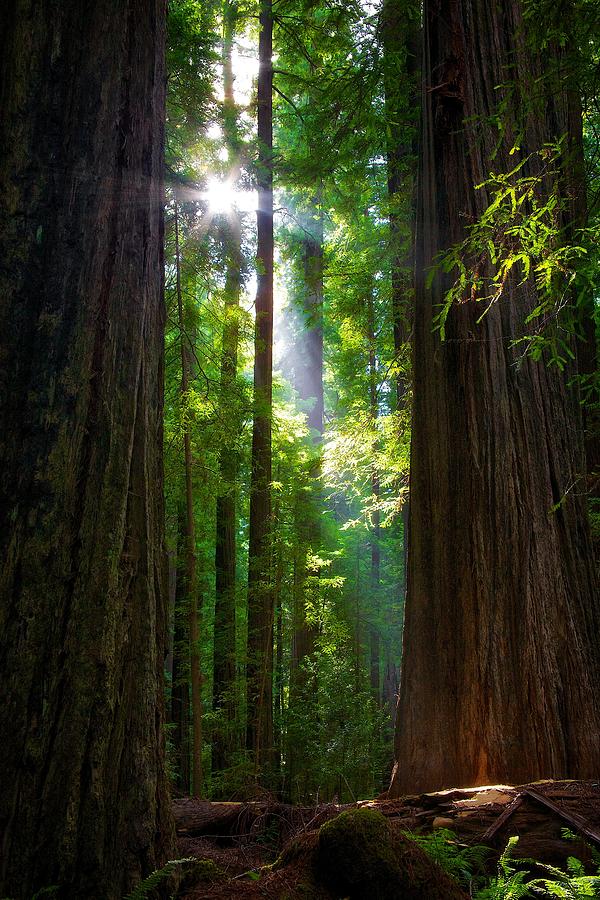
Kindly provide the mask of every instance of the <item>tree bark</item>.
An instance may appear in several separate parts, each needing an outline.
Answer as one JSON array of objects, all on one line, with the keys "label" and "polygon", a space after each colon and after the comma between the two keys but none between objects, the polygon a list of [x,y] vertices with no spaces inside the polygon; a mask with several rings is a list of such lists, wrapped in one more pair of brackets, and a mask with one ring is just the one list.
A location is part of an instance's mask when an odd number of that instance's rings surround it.
[{"label": "tree bark", "polygon": [[273,751],[272,681],[273,677],[273,593],[271,568],[272,542],[271,501],[272,363],[273,325],[273,213],[272,42],[273,20],[270,0],[261,3],[260,18],[258,94],[258,129],[259,149],[258,172],[258,244],[257,248],[258,276],[256,308],[254,380],[254,404],[250,504],[248,595],[247,724],[247,749],[254,753],[255,773],[267,779]]},{"label": "tree bark", "polygon": [[167,644],[166,564],[162,497],[163,249],[163,167],[165,2],[99,0],[84,11],[80,2],[8,0],[0,8],[0,181],[3,200],[0,215],[0,461],[0,654],[2,762],[0,769],[0,894],[29,899],[37,889],[58,884],[61,898],[117,900],[169,856],[174,846],[164,767],[163,663]]},{"label": "tree bark", "polygon": [[[494,782],[520,783],[541,778],[593,778],[600,767],[599,661],[597,652],[600,612],[584,498],[576,487],[585,471],[578,400],[567,386],[571,374],[525,358],[510,342],[521,334],[526,316],[537,304],[535,284],[514,278],[478,326],[481,306],[467,300],[451,309],[445,343],[433,329],[433,316],[449,284],[440,274],[429,288],[425,276],[437,253],[463,239],[465,224],[475,221],[490,201],[484,189],[475,190],[490,170],[509,171],[522,158],[568,130],[567,100],[560,91],[532,109],[518,99],[543,73],[542,62],[527,44],[520,0],[491,5],[484,0],[429,0],[425,3],[423,160],[418,209],[409,577],[402,677],[396,733],[396,762],[390,793]],[[506,99],[505,130],[492,165],[497,134],[479,125],[495,112],[498,99]],[[510,156],[518,118],[524,123],[520,150]],[[509,65],[515,91],[498,96]]]},{"label": "tree bark", "polygon": [[413,253],[415,181],[417,142],[417,110],[418,96],[417,85],[420,56],[419,24],[414,5],[406,0],[384,0],[381,16],[381,35],[383,50],[385,111],[388,128],[386,146],[390,234],[392,257],[391,276],[393,336],[397,369],[395,378],[398,409],[404,409],[409,381],[403,363],[412,325],[414,251]]}]

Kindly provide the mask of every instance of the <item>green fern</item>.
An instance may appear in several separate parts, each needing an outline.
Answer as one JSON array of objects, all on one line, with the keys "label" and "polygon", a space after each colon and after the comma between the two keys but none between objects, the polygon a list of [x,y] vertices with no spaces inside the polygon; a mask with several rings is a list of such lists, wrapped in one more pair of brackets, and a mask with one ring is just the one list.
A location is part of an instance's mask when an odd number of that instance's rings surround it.
[{"label": "green fern", "polygon": [[551,877],[532,877],[529,870],[517,867],[513,861],[512,856],[515,847],[518,842],[518,837],[511,837],[499,861],[497,874],[488,885],[475,895],[475,900],[520,900],[520,898],[563,898],[563,900],[588,900],[588,898],[600,898],[600,876],[589,876],[585,874],[583,864],[573,856],[568,859],[566,872],[557,867],[538,863],[534,860],[520,860],[519,865],[526,863],[535,866]]},{"label": "green fern", "polygon": [[[498,871],[496,876],[492,878],[488,885],[475,895],[475,900],[519,900],[523,898],[536,896],[533,892],[541,883],[541,879],[531,879],[531,873],[525,869],[516,867],[512,857],[514,849],[518,842],[518,837],[510,837],[507,845],[498,862]],[[529,860],[525,862],[533,862]]]},{"label": "green fern", "polygon": [[487,858],[490,853],[490,849],[482,845],[469,845],[461,842],[455,833],[447,829],[437,829],[433,833],[424,835],[412,833],[407,833],[407,837],[422,848],[430,858],[462,885],[467,888],[472,888],[481,881],[484,876]]},{"label": "green fern", "polygon": [[543,865],[542,869],[554,878],[542,880],[543,889],[540,895],[543,896],[564,898],[564,900],[584,900],[584,898],[596,898],[600,896],[600,876],[586,876],[582,862],[572,856],[567,861],[567,873],[551,865]]},{"label": "green fern", "polygon": [[151,873],[148,877],[138,884],[136,888],[123,899],[126,900],[144,900],[178,867],[187,863],[196,862],[192,857],[169,861],[164,867]]}]

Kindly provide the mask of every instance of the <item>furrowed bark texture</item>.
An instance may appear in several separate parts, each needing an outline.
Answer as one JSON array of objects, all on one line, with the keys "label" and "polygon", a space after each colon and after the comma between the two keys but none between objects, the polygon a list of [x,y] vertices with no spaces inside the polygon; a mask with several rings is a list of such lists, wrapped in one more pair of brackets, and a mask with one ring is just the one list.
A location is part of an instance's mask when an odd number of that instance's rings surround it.
[{"label": "furrowed bark texture", "polygon": [[[491,171],[509,171],[522,158],[568,130],[568,95],[545,96],[536,79],[543,72],[532,48],[526,45],[520,0],[429,0],[425,3],[423,167],[418,216],[409,581],[392,793],[492,782],[522,783],[536,778],[596,778],[600,769],[599,658],[600,611],[582,489],[577,487],[585,473],[579,410],[566,385],[570,375],[524,357],[510,342],[522,333],[526,316],[537,303],[534,284],[511,281],[479,326],[482,305],[467,301],[451,310],[445,343],[431,325],[446,287],[438,277],[429,289],[424,276],[438,252],[456,243],[489,202],[484,190],[473,190]],[[491,163],[497,133],[485,123],[500,98],[496,86],[509,79],[515,82],[503,141]],[[510,157],[517,113],[525,114],[521,150]]]},{"label": "furrowed bark texture", "polygon": [[0,217],[0,652],[2,763],[0,770],[0,895],[29,899],[38,888],[58,885],[63,898],[119,899],[172,853],[172,830],[164,772],[163,662],[166,649],[166,556],[163,543],[162,472],[163,217],[162,208],[165,0],[101,0],[85,8],[72,0],[7,0],[0,8],[0,189],[3,199]]},{"label": "furrowed bark texture", "polygon": [[254,753],[255,768],[265,776],[272,760],[273,740],[273,713],[272,706],[274,595],[271,581],[272,525],[271,489],[272,471],[271,449],[272,439],[273,259],[273,216],[272,37],[273,25],[271,1],[261,2],[260,14],[258,106],[259,172],[258,176],[257,255],[259,266],[256,307],[254,382],[254,409],[250,498],[248,595],[247,724],[247,749]]}]

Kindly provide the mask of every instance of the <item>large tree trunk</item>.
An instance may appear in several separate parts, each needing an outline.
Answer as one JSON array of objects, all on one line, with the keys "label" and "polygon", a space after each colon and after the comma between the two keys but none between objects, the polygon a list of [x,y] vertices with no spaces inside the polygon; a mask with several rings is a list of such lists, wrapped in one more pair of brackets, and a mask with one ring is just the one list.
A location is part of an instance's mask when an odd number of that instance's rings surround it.
[{"label": "large tree trunk", "polygon": [[[408,370],[407,350],[409,346],[413,320],[414,294],[414,229],[418,144],[418,79],[421,57],[420,24],[417,6],[410,0],[384,0],[381,12],[381,35],[383,50],[385,107],[387,129],[386,152],[391,252],[392,256],[391,277],[393,335],[395,362],[396,407],[398,411],[406,411],[405,428],[409,427],[408,409],[411,374]],[[402,505],[401,515],[404,552],[403,556],[402,591],[405,597],[406,587],[409,506],[408,496]],[[388,658],[387,665],[395,670],[395,664]]]},{"label": "large tree trunk", "polygon": [[423,166],[417,226],[417,279],[409,578],[402,679],[396,733],[396,764],[391,787],[393,796],[408,791],[501,781],[520,783],[537,778],[596,777],[600,768],[599,660],[597,651],[600,616],[584,497],[574,487],[584,473],[580,414],[568,384],[569,374],[525,358],[510,342],[522,333],[526,316],[537,303],[535,285],[513,278],[479,326],[482,306],[466,300],[451,311],[444,343],[432,329],[432,318],[448,284],[439,275],[429,289],[424,276],[438,252],[463,239],[465,224],[475,221],[489,201],[484,189],[474,190],[491,169],[508,171],[524,156],[567,131],[568,101],[560,91],[532,109],[517,108],[519,89],[507,97],[506,117],[526,116],[520,151],[509,156],[515,133],[509,117],[493,164],[495,131],[481,125],[501,98],[494,87],[510,77],[518,87],[533,85],[543,70],[531,47],[526,45],[520,0],[426,0],[425,15]]},{"label": "large tree trunk", "polygon": [[416,131],[417,76],[420,60],[419,27],[415,4],[410,0],[384,0],[381,12],[381,37],[383,49],[385,108],[387,126],[386,145],[387,183],[389,206],[390,240],[392,255],[391,278],[393,335],[396,364],[397,409],[405,408],[409,378],[404,361],[411,331],[413,314],[413,249],[414,189],[416,162]]},{"label": "large tree trunk", "polygon": [[258,99],[259,169],[258,174],[258,285],[256,299],[254,383],[254,408],[250,502],[248,597],[247,721],[247,749],[253,752],[256,773],[268,778],[268,770],[272,761],[273,739],[272,681],[273,677],[273,603],[272,569],[271,475],[273,302],[273,214],[272,43],[273,20],[270,0],[262,0],[260,12]]},{"label": "large tree trunk", "polygon": [[92,3],[6,0],[0,8],[0,189],[3,199],[0,223],[0,366],[2,373],[0,469],[0,652],[2,763],[0,770],[0,894],[29,899],[38,888],[60,884],[60,897],[117,900],[164,860],[173,848],[164,766],[163,664],[166,647],[166,557],[163,540],[162,460],[163,250],[164,0]]}]

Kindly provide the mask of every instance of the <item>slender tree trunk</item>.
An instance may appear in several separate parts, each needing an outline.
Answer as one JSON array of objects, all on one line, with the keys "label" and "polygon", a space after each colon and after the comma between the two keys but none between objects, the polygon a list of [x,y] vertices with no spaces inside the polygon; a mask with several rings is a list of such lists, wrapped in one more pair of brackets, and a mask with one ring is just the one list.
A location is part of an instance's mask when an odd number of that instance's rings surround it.
[{"label": "slender tree trunk", "polygon": [[[595,778],[600,768],[599,653],[600,612],[584,498],[575,488],[585,471],[579,409],[568,385],[570,374],[520,356],[510,342],[522,333],[525,318],[538,302],[534,284],[510,278],[501,297],[478,326],[481,306],[467,300],[450,311],[445,343],[432,329],[432,318],[448,284],[440,275],[429,288],[425,275],[437,253],[463,238],[465,224],[476,220],[489,201],[484,189],[474,189],[489,173],[496,135],[478,125],[494,112],[498,100],[506,99],[505,131],[492,168],[509,171],[521,159],[567,131],[566,98],[558,91],[532,110],[519,105],[519,90],[503,97],[489,87],[504,82],[508,65],[516,86],[538,84],[543,65],[527,44],[520,0],[491,5],[485,0],[425,0],[423,167],[417,225],[417,278],[409,579],[392,793],[494,782],[518,783],[539,778]],[[510,155],[515,136],[510,117],[523,123],[521,149]]]},{"label": "slender tree trunk", "polygon": [[[296,553],[294,576],[293,626],[290,680],[289,705],[301,715],[302,728],[314,728],[316,685],[314,678],[309,676],[306,665],[314,650],[318,629],[307,617],[307,579],[320,573],[310,565],[309,552],[319,548],[321,511],[322,503],[319,486],[324,409],[323,376],[323,218],[319,195],[313,201],[315,209],[310,227],[311,234],[305,233],[302,239],[302,272],[297,300],[298,310],[302,325],[297,337],[294,382],[300,398],[309,403],[308,418],[312,453],[308,472],[310,491],[298,490],[295,513]],[[290,790],[299,785],[298,776],[302,769],[308,775],[310,768],[300,736],[291,727],[288,733],[288,762]],[[295,799],[302,799],[298,794]]]},{"label": "slender tree trunk", "polygon": [[[238,452],[235,443],[237,436],[232,435],[225,439],[219,458],[220,490],[216,503],[216,538],[215,559],[216,583],[214,633],[214,666],[213,699],[215,711],[220,713],[223,721],[214,729],[212,756],[213,774],[223,770],[232,765],[232,755],[237,746],[235,697],[236,663],[236,490],[239,470]],[[225,315],[220,384],[220,410],[223,417],[227,415],[236,380],[239,334],[239,302],[241,283],[241,231],[237,215],[231,225],[227,241],[229,254],[225,290]]]},{"label": "slender tree trunk", "polygon": [[67,900],[118,900],[172,853],[174,845],[164,769],[163,666],[167,643],[167,605],[162,488],[163,232],[163,165],[165,0],[110,2],[99,0],[85,9],[75,0],[31,4],[7,0],[0,7],[0,185],[0,371],[0,658],[2,761],[0,768],[0,895],[28,899],[40,888],[56,885]]},{"label": "slender tree trunk", "polygon": [[248,596],[248,632],[247,697],[248,707],[247,748],[254,753],[255,771],[267,778],[273,750],[272,679],[273,671],[273,595],[271,565],[272,524],[271,519],[271,446],[272,388],[273,298],[273,180],[272,157],[273,142],[272,127],[272,13],[270,0],[261,1],[259,51],[258,103],[259,170],[258,175],[258,283],[256,307],[254,381],[254,408],[250,505]]},{"label": "slender tree trunk", "polygon": [[[188,614],[192,713],[192,791],[194,796],[198,797],[202,796],[202,709],[198,606],[196,567],[196,545],[193,494],[193,465],[189,417],[187,413],[183,433],[184,457],[185,500],[186,589]],[[190,372],[189,348],[186,344],[186,338],[181,283],[181,269],[178,204],[175,199],[174,209],[176,268],[176,287],[180,336],[182,376],[181,381],[181,391],[185,404],[189,390]]]},{"label": "slender tree trunk", "polygon": [[[232,436],[226,442],[219,455],[220,492],[216,502],[216,545],[215,554],[216,588],[215,604],[213,704],[220,717],[220,722],[212,731],[212,767],[214,775],[232,766],[232,755],[237,748],[236,707],[235,699],[236,665],[236,489],[239,469],[238,455],[235,443],[238,436]],[[223,337],[220,383],[220,411],[223,418],[230,414],[231,394],[235,389],[238,359],[240,297],[242,274],[241,222],[238,212],[233,209],[229,215],[225,241],[227,260]],[[240,165],[235,158],[238,150],[237,117],[233,88],[232,48],[237,18],[237,6],[225,0],[223,18],[224,136],[235,173]]]},{"label": "slender tree trunk", "polygon": [[174,749],[174,756],[177,769],[177,785],[183,793],[189,794],[191,789],[190,714],[190,669],[189,630],[186,612],[187,602],[185,554],[186,542],[186,521],[185,504],[181,503],[178,510],[178,534],[175,606],[173,628],[173,670],[171,700],[171,721],[174,725],[172,740]]},{"label": "slender tree trunk", "polygon": [[[372,517],[370,541],[371,560],[370,581],[370,600],[371,620],[369,630],[370,654],[370,685],[373,696],[379,704],[381,697],[380,648],[380,575],[381,553],[380,547],[381,533],[380,511],[377,505],[380,498],[380,484],[379,471],[374,466],[371,478],[371,488],[375,506]],[[370,413],[373,424],[376,425],[378,417],[377,374],[375,336],[375,315],[373,295],[371,291],[367,300],[368,311],[369,373],[369,395]]]},{"label": "slender tree trunk", "polygon": [[[282,748],[284,744],[284,662],[283,657],[284,645],[282,595],[282,587],[284,572],[284,565],[283,542],[276,539],[274,574],[274,603],[276,627],[275,636],[275,668],[274,675],[275,697],[275,712],[274,733],[275,737],[274,770],[278,777],[282,775]],[[276,523],[280,521],[280,498],[278,493],[275,503],[273,519]],[[283,785],[280,777],[280,792],[283,796]],[[280,475],[278,466],[277,481]]]}]

